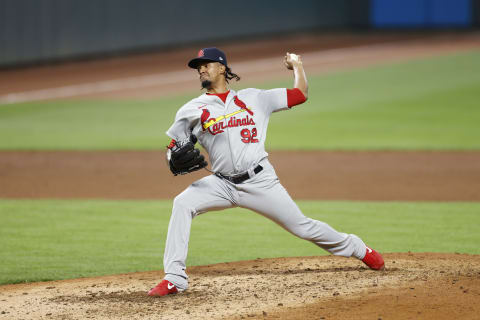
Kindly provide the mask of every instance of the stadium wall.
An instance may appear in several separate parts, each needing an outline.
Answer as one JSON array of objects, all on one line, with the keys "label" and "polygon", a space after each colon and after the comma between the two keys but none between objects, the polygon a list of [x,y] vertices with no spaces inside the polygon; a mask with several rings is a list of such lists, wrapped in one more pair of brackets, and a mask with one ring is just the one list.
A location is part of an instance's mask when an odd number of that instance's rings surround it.
[{"label": "stadium wall", "polygon": [[250,36],[309,29],[343,27],[349,24],[350,13],[349,8],[350,0],[323,1],[307,0],[298,0],[293,3],[287,0],[265,1],[225,1],[214,4],[197,1],[135,0],[107,0],[91,1],[69,0],[1,0],[0,5],[0,66],[25,64],[117,52],[128,51],[179,45],[209,39],[227,39],[235,37]]},{"label": "stadium wall", "polygon": [[457,28],[464,29],[480,25],[480,0],[298,0],[293,3],[287,0],[243,1],[226,1],[212,4],[198,1],[136,0],[102,0],[92,1],[70,0],[0,0],[0,68],[11,67],[62,60],[93,57],[104,55],[153,50],[209,40],[225,40],[309,30],[320,30],[327,31],[339,29],[361,30],[399,28]]}]

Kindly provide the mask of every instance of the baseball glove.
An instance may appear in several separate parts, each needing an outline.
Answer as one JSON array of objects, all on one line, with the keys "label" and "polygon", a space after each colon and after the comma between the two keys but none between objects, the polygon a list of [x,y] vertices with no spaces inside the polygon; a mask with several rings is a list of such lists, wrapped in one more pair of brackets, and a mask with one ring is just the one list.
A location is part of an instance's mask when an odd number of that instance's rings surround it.
[{"label": "baseball glove", "polygon": [[194,147],[197,140],[196,137],[192,136],[189,141],[181,144],[177,143],[171,148],[167,149],[167,158],[170,170],[175,176],[179,174],[182,175],[202,169],[208,165],[203,155],[201,155],[199,150]]}]

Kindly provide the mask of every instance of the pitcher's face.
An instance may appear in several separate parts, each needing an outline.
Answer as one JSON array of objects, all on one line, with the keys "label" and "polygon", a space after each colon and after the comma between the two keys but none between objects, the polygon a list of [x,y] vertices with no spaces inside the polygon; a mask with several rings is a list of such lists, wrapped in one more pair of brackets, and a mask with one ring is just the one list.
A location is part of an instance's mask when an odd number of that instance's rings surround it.
[{"label": "pitcher's face", "polygon": [[211,87],[211,86],[216,84],[220,81],[224,81],[225,77],[225,70],[226,70],[225,66],[220,63],[216,62],[203,62],[198,65],[197,70],[199,74],[200,78],[200,82],[202,83],[202,87],[207,88]]}]

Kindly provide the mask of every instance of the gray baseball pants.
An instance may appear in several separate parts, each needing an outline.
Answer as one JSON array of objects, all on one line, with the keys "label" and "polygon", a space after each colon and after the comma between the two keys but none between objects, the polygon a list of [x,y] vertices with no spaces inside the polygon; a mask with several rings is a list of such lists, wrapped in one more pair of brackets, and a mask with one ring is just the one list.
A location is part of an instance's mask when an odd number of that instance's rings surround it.
[{"label": "gray baseball pants", "polygon": [[366,251],[366,247],[362,240],[353,234],[339,233],[326,223],[308,218],[301,211],[284,188],[280,183],[273,168],[266,158],[260,162],[264,169],[256,175],[241,184],[234,184],[215,175],[205,177],[195,182],[175,198],[167,236],[164,258],[165,279],[182,289],[188,289],[188,277],[185,270],[192,219],[201,213],[235,207],[240,207],[250,209],[270,219],[298,237],[312,242],[322,248],[335,255],[363,259]]}]

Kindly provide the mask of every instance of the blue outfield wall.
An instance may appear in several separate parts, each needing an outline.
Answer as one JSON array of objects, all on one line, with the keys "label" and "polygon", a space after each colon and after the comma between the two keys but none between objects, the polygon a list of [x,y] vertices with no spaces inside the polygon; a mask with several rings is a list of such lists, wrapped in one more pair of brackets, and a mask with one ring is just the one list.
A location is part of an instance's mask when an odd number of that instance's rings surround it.
[{"label": "blue outfield wall", "polygon": [[472,26],[473,8],[472,0],[376,0],[371,0],[370,7],[370,21],[372,26],[377,28],[392,27],[426,28],[463,27],[468,27]]}]

